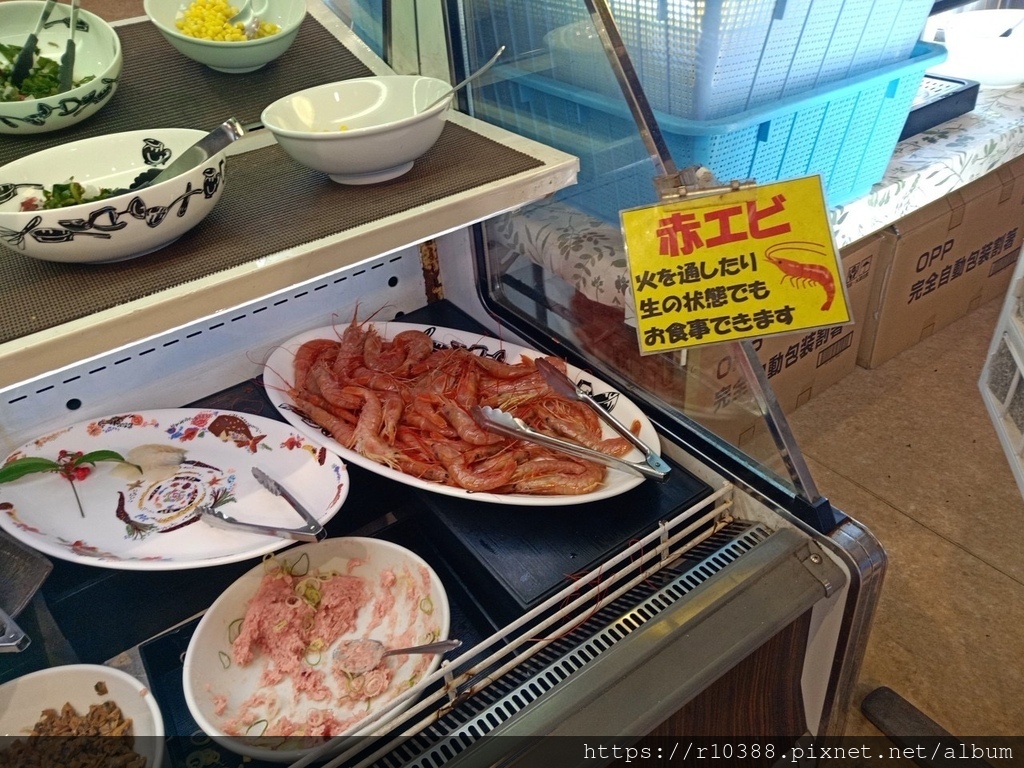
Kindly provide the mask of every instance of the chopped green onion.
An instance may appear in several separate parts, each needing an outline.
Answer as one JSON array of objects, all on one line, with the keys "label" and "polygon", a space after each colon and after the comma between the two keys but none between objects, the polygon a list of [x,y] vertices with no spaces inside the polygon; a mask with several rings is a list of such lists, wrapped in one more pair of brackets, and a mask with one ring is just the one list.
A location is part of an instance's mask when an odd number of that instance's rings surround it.
[{"label": "chopped green onion", "polygon": [[224,669],[228,669],[231,665],[231,657],[226,653],[221,650],[218,654],[221,662]]},{"label": "chopped green onion", "polygon": [[244,618],[238,618],[231,622],[228,627],[228,638],[229,644],[233,644],[238,638],[241,632]]},{"label": "chopped green onion", "polygon": [[[262,736],[265,732],[269,724],[267,720],[263,719],[253,722],[246,730],[246,736]],[[258,726],[262,726],[259,733],[252,733],[252,730]]]}]

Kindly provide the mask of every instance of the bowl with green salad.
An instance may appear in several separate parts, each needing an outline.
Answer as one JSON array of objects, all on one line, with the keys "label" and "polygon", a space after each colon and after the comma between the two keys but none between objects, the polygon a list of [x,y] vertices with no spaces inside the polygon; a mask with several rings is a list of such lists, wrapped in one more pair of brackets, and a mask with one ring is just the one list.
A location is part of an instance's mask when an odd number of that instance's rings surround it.
[{"label": "bowl with green salad", "polygon": [[0,5],[0,134],[24,135],[54,131],[69,127],[93,115],[108,103],[116,90],[122,69],[122,51],[120,38],[110,24],[92,12],[80,8],[75,31],[75,54],[71,89],[62,91],[60,87],[60,63],[70,36],[71,6],[60,2],[54,7],[38,36],[30,71],[23,81],[17,84],[12,76],[14,63],[23,46],[35,28],[45,4],[42,0],[4,0]]},{"label": "bowl with green salad", "polygon": [[158,173],[205,135],[205,131],[179,128],[137,130],[98,136],[65,143],[15,160],[0,167],[0,259],[16,254],[47,261],[73,263],[100,263],[121,261],[149,254],[188,234],[213,210],[223,193],[225,181],[225,153],[223,149],[182,173],[152,184]]}]

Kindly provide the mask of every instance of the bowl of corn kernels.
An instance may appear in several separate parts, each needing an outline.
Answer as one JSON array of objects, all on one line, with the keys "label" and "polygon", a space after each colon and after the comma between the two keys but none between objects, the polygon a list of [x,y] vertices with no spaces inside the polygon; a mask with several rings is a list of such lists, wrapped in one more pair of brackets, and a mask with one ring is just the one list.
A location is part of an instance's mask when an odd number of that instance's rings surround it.
[{"label": "bowl of corn kernels", "polygon": [[183,55],[220,72],[243,73],[255,71],[284,54],[294,42],[306,12],[306,0],[260,0],[253,3],[253,9],[258,8],[258,22],[248,27],[232,19],[239,11],[242,0],[144,0],[144,9],[147,16],[164,38]]}]

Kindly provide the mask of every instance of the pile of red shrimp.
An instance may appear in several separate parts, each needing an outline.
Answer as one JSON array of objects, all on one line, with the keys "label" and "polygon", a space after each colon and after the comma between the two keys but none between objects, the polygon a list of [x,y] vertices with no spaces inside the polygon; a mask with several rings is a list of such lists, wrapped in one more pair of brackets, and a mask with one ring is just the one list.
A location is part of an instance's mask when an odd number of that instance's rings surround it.
[{"label": "pile of red shrimp", "polygon": [[[388,341],[372,325],[351,322],[339,338],[310,340],[300,346],[294,358],[293,386],[288,392],[296,408],[344,446],[367,458],[417,478],[477,492],[508,494],[588,494],[604,483],[606,467],[533,444],[497,435],[479,427],[470,414],[473,405],[496,407],[522,419],[536,430],[620,457],[632,448],[623,437],[603,439],[599,417],[585,404],[560,396],[549,386],[530,358],[511,365],[462,347],[436,348],[430,336],[419,330],[403,330]],[[558,358],[545,358],[564,372],[566,363]],[[637,433],[639,423],[630,426]]]}]

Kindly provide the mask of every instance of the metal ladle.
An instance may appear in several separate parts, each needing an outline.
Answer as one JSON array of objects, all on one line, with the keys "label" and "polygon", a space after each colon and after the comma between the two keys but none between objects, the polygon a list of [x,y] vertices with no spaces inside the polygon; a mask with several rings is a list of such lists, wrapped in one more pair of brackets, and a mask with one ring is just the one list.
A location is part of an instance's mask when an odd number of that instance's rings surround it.
[{"label": "metal ladle", "polygon": [[456,639],[444,640],[422,645],[404,648],[389,649],[379,641],[367,638],[343,641],[333,651],[334,664],[343,671],[354,676],[363,674],[376,668],[385,656],[412,654],[439,654],[460,647],[462,642]]},{"label": "metal ladle", "polygon": [[487,63],[456,85],[419,111],[426,112],[449,97],[468,84],[479,77],[490,69],[496,62],[507,46],[502,45]]}]

